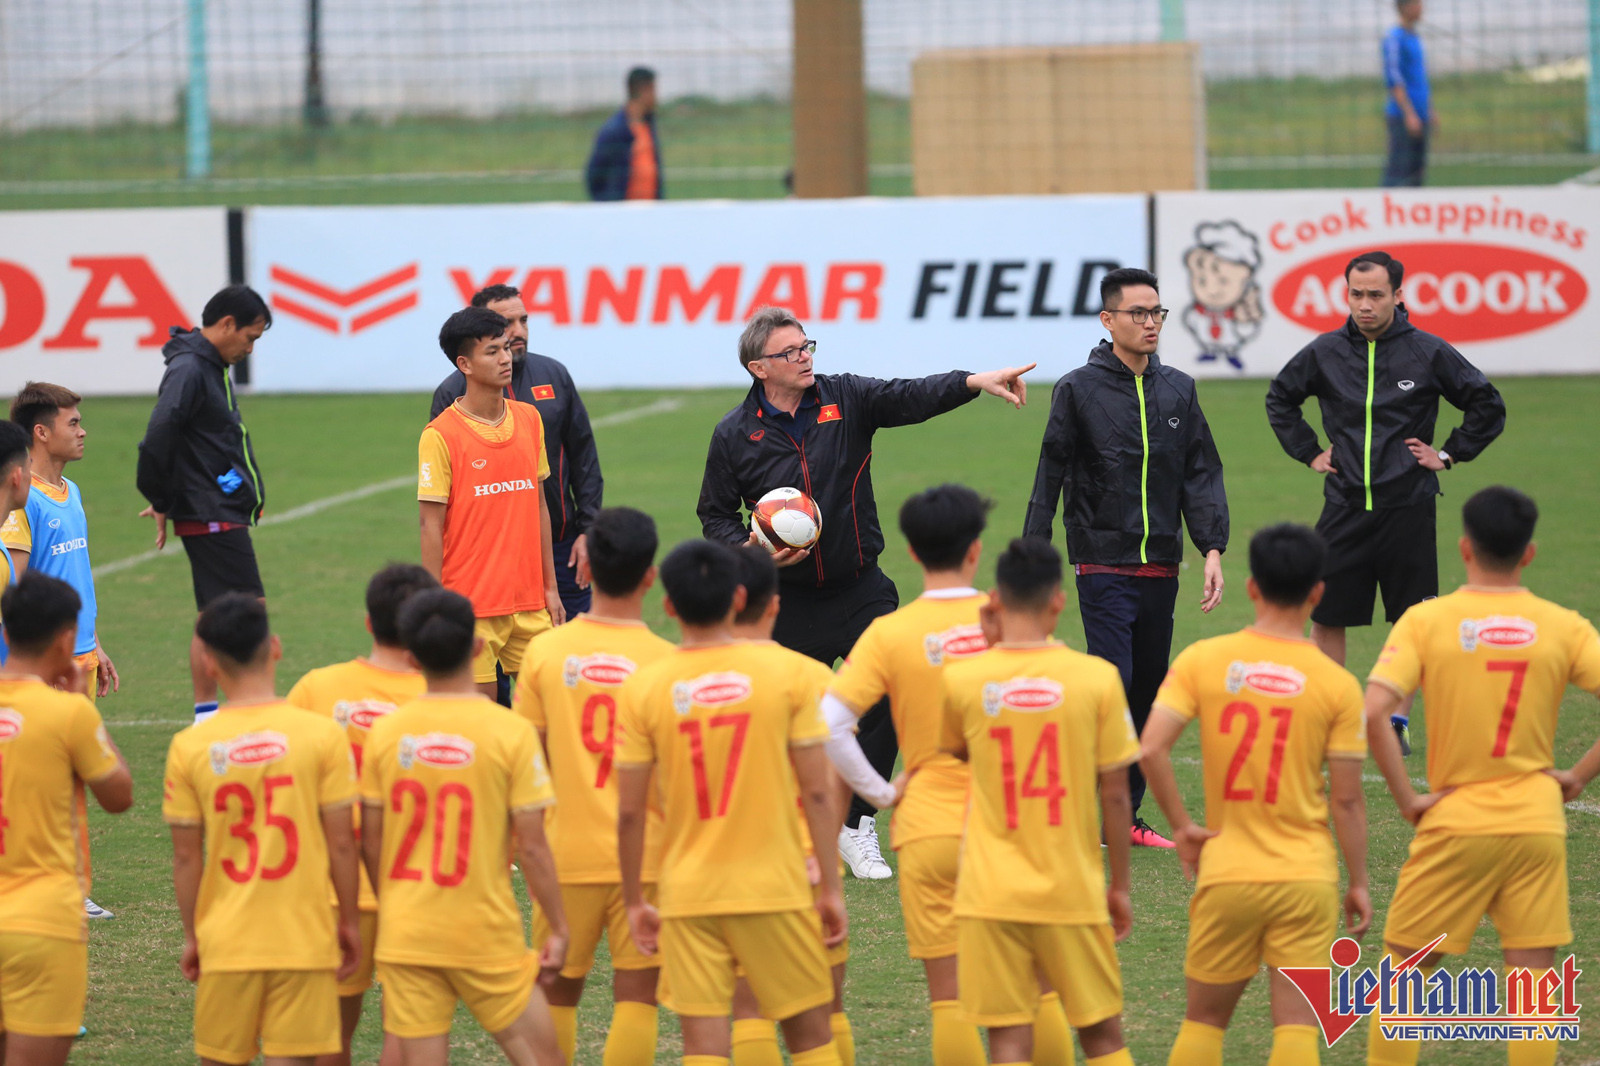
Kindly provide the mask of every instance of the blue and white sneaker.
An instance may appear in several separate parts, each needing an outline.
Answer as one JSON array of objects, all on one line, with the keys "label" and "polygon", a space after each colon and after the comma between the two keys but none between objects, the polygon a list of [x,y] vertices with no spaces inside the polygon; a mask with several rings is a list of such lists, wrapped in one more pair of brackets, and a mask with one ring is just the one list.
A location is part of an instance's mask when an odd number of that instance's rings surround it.
[{"label": "blue and white sneaker", "polygon": [[84,902],[85,913],[88,918],[95,919],[109,920],[116,918],[113,913],[95,903],[92,899],[85,897]]},{"label": "blue and white sneaker", "polygon": [[1391,725],[1397,737],[1403,756],[1409,756],[1412,752],[1409,729],[1409,722],[1407,717],[1399,715],[1391,715]]}]

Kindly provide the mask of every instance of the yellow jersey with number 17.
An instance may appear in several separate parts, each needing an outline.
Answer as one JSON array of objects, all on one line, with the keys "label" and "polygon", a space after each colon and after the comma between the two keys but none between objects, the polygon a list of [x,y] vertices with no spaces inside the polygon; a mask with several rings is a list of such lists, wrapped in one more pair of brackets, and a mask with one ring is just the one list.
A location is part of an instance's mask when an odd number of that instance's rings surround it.
[{"label": "yellow jersey with number 17", "polygon": [[829,692],[861,717],[887,695],[904,766],[909,775],[905,794],[891,816],[892,844],[895,848],[923,838],[961,836],[970,775],[967,766],[941,749],[941,675],[946,666],[984,651],[987,647],[978,623],[978,611],[988,597],[968,588],[947,596],[938,591],[926,593],[892,613],[874,620],[859,638],[833,682]]},{"label": "yellow jersey with number 17", "polygon": [[1116,667],[1053,641],[1044,644],[998,645],[975,657],[951,664],[944,670],[944,747],[953,751],[964,743],[973,779],[954,908],[957,916],[1029,923],[1096,924],[1109,921],[1100,847],[1098,774],[1132,764],[1139,756],[1139,744]]},{"label": "yellow jersey with number 17", "polygon": [[767,642],[733,642],[677,650],[640,670],[623,686],[620,703],[622,737],[616,760],[619,766],[653,766],[664,809],[664,843],[658,887],[658,907],[663,917],[764,913],[811,908],[790,748],[825,743],[829,732],[821,713],[819,678],[801,655]]},{"label": "yellow jersey with number 17", "polygon": [[1236,882],[1338,881],[1337,857],[1330,829],[1323,767],[1329,758],[1363,759],[1366,751],[1363,698],[1358,680],[1306,640],[1283,639],[1248,629],[1195,643],[1179,654],[1155,698],[1156,710],[1199,723],[1205,798],[1204,825],[1220,834],[1202,848],[1197,885]]},{"label": "yellow jersey with number 17", "polygon": [[1430,791],[1453,789],[1423,816],[1417,832],[1459,835],[1565,834],[1565,820],[1560,785],[1544,771],[1554,766],[1553,746],[1561,698],[1567,684],[1600,693],[1600,637],[1591,623],[1575,612],[1539,598],[1525,588],[1466,587],[1408,609],[1392,630],[1368,680],[1407,696],[1421,686],[1427,735],[1427,778]]}]

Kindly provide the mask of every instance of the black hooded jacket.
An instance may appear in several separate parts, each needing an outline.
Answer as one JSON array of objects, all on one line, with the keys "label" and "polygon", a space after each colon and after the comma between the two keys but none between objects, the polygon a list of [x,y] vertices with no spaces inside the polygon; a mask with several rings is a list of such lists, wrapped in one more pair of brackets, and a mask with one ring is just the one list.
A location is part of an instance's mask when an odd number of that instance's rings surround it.
[{"label": "black hooded jacket", "polygon": [[759,401],[761,382],[754,383],[743,402],[724,416],[713,431],[697,510],[705,538],[724,543],[743,543],[750,533],[742,513],[772,489],[789,486],[801,489],[817,503],[822,521],[821,539],[808,559],[779,571],[784,586],[838,587],[873,568],[885,544],[873,493],[870,466],[874,433],[880,428],[916,424],[969,402],[976,395],[966,387],[968,371],[955,371],[923,378],[884,380],[853,375],[815,375],[815,383],[796,414],[798,439],[776,419],[766,416]]},{"label": "black hooded jacket", "polygon": [[1404,442],[1411,437],[1433,445],[1441,397],[1465,413],[1461,425],[1448,436],[1443,448],[1455,462],[1474,459],[1503,431],[1506,413],[1503,399],[1486,377],[1447,342],[1412,325],[1402,304],[1387,331],[1370,343],[1350,318],[1342,329],[1319,335],[1288,362],[1271,383],[1266,399],[1267,416],[1286,454],[1307,464],[1323,450],[1316,433],[1303,417],[1300,407],[1311,395],[1318,398],[1323,429],[1331,443],[1333,472],[1324,479],[1325,498],[1331,503],[1355,509],[1384,510],[1418,504],[1440,493],[1437,473],[1419,464]]},{"label": "black hooded jacket", "polygon": [[259,519],[265,499],[260,471],[231,386],[230,373],[219,352],[199,331],[173,327],[163,351],[166,366],[144,438],[139,445],[136,486],[156,511],[175,521],[227,522],[252,525]]},{"label": "black hooded jacket", "polygon": [[1057,506],[1063,500],[1068,555],[1072,563],[1111,566],[1176,565],[1182,559],[1182,521],[1199,551],[1226,550],[1229,534],[1229,516],[1220,457],[1199,404],[1193,378],[1162,363],[1153,353],[1143,374],[1136,376],[1103,341],[1093,349],[1086,364],[1065,374],[1055,385],[1035,481],[1025,518],[1024,534],[1050,538]]}]

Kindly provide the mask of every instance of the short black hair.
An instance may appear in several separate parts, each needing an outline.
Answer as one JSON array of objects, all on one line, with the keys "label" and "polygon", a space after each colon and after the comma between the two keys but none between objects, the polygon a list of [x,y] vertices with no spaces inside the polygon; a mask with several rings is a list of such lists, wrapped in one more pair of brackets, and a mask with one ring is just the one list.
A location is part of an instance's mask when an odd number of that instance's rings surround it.
[{"label": "short black hair", "polygon": [[747,625],[759,620],[778,591],[778,572],[770,553],[759,545],[746,543],[735,548],[740,566],[740,584],[746,589],[746,602],[744,607],[734,618],[736,624]]},{"label": "short black hair", "polygon": [[659,569],[665,592],[680,620],[685,624],[703,626],[721,621],[728,615],[740,583],[741,565],[731,546],[702,539],[692,539],[679,544],[665,557]]},{"label": "short black hair", "polygon": [[1392,290],[1398,290],[1401,286],[1404,275],[1404,264],[1381,249],[1361,254],[1351,259],[1347,264],[1344,274],[1347,285],[1350,275],[1354,270],[1374,266],[1382,268],[1386,271]]},{"label": "short black hair", "polygon": [[1158,280],[1152,272],[1140,268],[1120,267],[1109,271],[1102,278],[1100,284],[1100,294],[1103,308],[1109,310],[1119,306],[1123,289],[1132,286],[1146,285],[1159,292]]},{"label": "short black hair", "polygon": [[899,525],[919,563],[928,571],[948,571],[958,569],[970,547],[982,534],[992,502],[965,485],[946,483],[925,490],[908,498],[899,511]]},{"label": "short black hair", "polygon": [[375,643],[389,647],[402,647],[398,621],[399,613],[405,602],[418,592],[439,587],[438,581],[424,568],[415,564],[391,563],[375,573],[368,583],[365,594],[365,606]]},{"label": "short black hair", "polygon": [[478,308],[487,308],[490,303],[521,297],[520,289],[514,286],[506,284],[493,284],[484,287],[475,293],[470,300],[470,306]]},{"label": "short black hair", "polygon": [[472,659],[476,621],[471,601],[461,594],[446,588],[433,588],[416,593],[401,607],[398,621],[401,638],[405,647],[421,666],[425,674],[436,676],[453,674],[465,667]]},{"label": "short black hair", "polygon": [[1063,568],[1060,553],[1046,538],[1035,536],[1014,538],[996,560],[996,581],[1003,607],[1019,610],[1034,610],[1044,607],[1055,590],[1062,586]]},{"label": "short black hair", "polygon": [[659,546],[659,539],[655,523],[647,513],[628,507],[613,507],[600,510],[586,532],[591,576],[594,587],[605,595],[621,597],[636,591],[653,561]]},{"label": "short black hair", "polygon": [[207,604],[200,614],[195,627],[195,634],[206,647],[227,665],[243,667],[256,662],[267,646],[271,635],[267,610],[263,601],[253,594],[235,591],[222,594]]},{"label": "short black hair", "polygon": [[243,284],[234,284],[221,289],[209,299],[203,309],[201,321],[202,327],[209,327],[216,324],[226,317],[232,317],[237,328],[243,328],[263,319],[267,329],[271,327],[273,319],[268,303],[253,288]]},{"label": "short black hair", "polygon": [[460,355],[466,354],[466,346],[481,340],[498,337],[506,332],[509,322],[505,317],[484,307],[469,307],[453,313],[440,329],[439,346],[453,366]]},{"label": "short black hair", "polygon": [[1252,537],[1248,551],[1249,569],[1265,601],[1276,606],[1293,608],[1303,605],[1317,582],[1322,579],[1328,551],[1322,537],[1307,526],[1286,522],[1263,528]]},{"label": "short black hair", "polygon": [[1490,486],[1477,492],[1464,503],[1462,511],[1464,531],[1474,547],[1480,563],[1490,569],[1505,572],[1513,570],[1520,564],[1523,553],[1532,539],[1538,519],[1538,508],[1533,499],[1517,489],[1505,486]]},{"label": "short black hair", "polygon": [[80,395],[62,386],[46,382],[28,381],[13,400],[10,409],[10,418],[28,432],[31,441],[35,427],[42,424],[52,428],[60,410],[79,406],[82,399]]},{"label": "short black hair", "polygon": [[651,67],[637,66],[628,71],[625,82],[628,99],[636,99],[644,89],[655,83],[656,79],[656,73]]},{"label": "short black hair", "polygon": [[28,569],[17,582],[0,593],[0,613],[6,638],[12,650],[28,654],[41,653],[67,629],[76,627],[82,603],[78,593],[68,584],[34,569]]},{"label": "short black hair", "polygon": [[0,478],[8,475],[14,467],[25,460],[30,453],[31,441],[31,432],[11,420],[0,420]]}]

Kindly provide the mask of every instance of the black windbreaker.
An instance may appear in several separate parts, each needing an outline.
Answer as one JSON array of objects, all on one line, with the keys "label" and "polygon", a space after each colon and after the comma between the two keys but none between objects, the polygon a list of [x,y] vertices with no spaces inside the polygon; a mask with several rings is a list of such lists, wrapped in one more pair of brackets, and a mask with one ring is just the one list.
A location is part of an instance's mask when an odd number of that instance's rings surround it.
[{"label": "black windbreaker", "polygon": [[1229,518],[1220,457],[1199,404],[1193,379],[1151,355],[1145,373],[1135,376],[1104,340],[1092,351],[1086,364],[1064,375],[1056,384],[1035,480],[1026,515],[1023,533],[1050,538],[1057,505],[1063,500],[1068,555],[1071,563],[1114,566],[1175,565],[1183,558],[1181,518],[1200,552],[1227,550]]},{"label": "black windbreaker", "polygon": [[1342,329],[1320,335],[1294,356],[1272,381],[1265,400],[1269,420],[1286,454],[1307,464],[1323,450],[1316,433],[1303,417],[1300,406],[1312,395],[1318,398],[1323,429],[1331,442],[1333,473],[1326,476],[1323,489],[1329,503],[1372,511],[1417,505],[1440,492],[1436,473],[1418,463],[1404,442],[1414,437],[1432,446],[1441,396],[1465,414],[1442,448],[1456,461],[1472,460],[1504,430],[1504,400],[1486,377],[1447,342],[1412,325],[1402,304],[1387,331],[1370,343],[1349,318]]},{"label": "black windbreaker", "polygon": [[914,424],[961,406],[976,395],[966,387],[967,371],[954,371],[925,378],[885,380],[853,375],[816,375],[813,389],[795,416],[806,429],[798,439],[762,411],[758,398],[762,385],[756,381],[742,403],[724,416],[713,431],[697,510],[706,539],[727,543],[743,543],[750,533],[743,514],[768,492],[786,486],[800,488],[817,503],[823,520],[820,541],[808,559],[779,571],[784,584],[830,587],[846,584],[874,566],[884,546],[872,488],[870,462],[874,432],[880,428]]},{"label": "black windbreaker", "polygon": [[264,489],[247,430],[242,421],[228,370],[216,348],[197,330],[172,329],[163,353],[166,365],[144,439],[140,443],[135,484],[156,511],[174,520],[253,524],[259,519],[264,502]]},{"label": "black windbreaker", "polygon": [[[523,361],[514,367],[510,398],[536,406],[544,426],[547,453],[552,476],[545,481],[546,503],[551,517],[553,541],[562,542],[587,531],[602,506],[603,481],[591,423],[585,406],[565,366],[556,360],[528,351]],[[456,399],[466,395],[465,376],[457,369],[443,380],[433,395],[430,419],[436,418]]]}]

